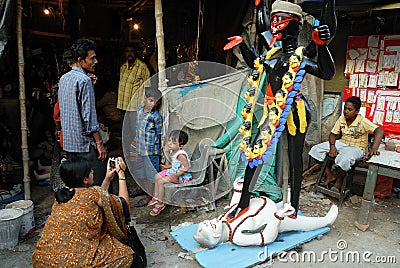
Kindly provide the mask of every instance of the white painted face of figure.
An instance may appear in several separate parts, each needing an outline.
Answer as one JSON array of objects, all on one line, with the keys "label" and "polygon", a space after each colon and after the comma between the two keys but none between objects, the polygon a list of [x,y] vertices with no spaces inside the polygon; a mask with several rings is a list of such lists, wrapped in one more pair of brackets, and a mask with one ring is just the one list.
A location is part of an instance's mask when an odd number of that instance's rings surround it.
[{"label": "white painted face of figure", "polygon": [[212,220],[207,220],[200,223],[199,224],[198,228],[195,235],[194,234],[194,238],[201,246],[209,248],[213,248],[219,244],[221,239],[223,224],[221,220],[220,222],[217,218]]}]

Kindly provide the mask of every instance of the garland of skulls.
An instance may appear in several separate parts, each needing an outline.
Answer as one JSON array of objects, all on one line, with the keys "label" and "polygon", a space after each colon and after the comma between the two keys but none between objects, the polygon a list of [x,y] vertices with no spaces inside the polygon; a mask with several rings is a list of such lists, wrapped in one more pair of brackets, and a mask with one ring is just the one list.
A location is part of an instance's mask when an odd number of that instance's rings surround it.
[{"label": "garland of skulls", "polygon": [[[252,168],[264,162],[268,162],[269,157],[274,153],[276,146],[287,122],[289,134],[295,136],[297,129],[293,120],[293,116],[291,108],[294,100],[296,104],[299,121],[299,133],[305,133],[307,128],[306,113],[304,102],[299,91],[305,74],[303,58],[303,47],[298,47],[289,59],[289,69],[282,78],[282,88],[273,95],[269,85],[264,98],[263,115],[259,123],[259,127],[262,127],[261,132],[261,139],[259,138],[253,143],[251,143],[252,124],[253,115],[262,75],[265,71],[263,65],[264,61],[270,59],[280,48],[275,48],[271,50],[264,56],[258,57],[254,62],[254,68],[249,75],[248,80],[249,87],[244,95],[246,103],[241,112],[241,116],[245,120],[239,129],[239,134],[243,137],[239,147],[242,160],[246,162]],[[269,120],[268,124],[264,124],[267,119]]]}]

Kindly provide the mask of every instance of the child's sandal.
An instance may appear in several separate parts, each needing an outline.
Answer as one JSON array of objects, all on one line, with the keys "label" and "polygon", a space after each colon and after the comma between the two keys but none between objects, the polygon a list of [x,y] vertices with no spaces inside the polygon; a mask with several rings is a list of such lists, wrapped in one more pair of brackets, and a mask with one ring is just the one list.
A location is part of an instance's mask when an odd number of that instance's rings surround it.
[{"label": "child's sandal", "polygon": [[158,203],[158,199],[154,197],[149,201],[150,202],[146,205],[149,207],[154,205]]},{"label": "child's sandal", "polygon": [[152,216],[156,216],[160,214],[162,210],[164,210],[166,206],[163,202],[161,205],[157,204],[154,207],[150,212],[151,217]]}]

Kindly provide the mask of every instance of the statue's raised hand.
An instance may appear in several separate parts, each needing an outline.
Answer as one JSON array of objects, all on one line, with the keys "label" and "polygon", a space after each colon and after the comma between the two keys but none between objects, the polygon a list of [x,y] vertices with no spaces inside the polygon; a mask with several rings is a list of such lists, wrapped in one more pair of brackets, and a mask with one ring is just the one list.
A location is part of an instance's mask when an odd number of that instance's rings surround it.
[{"label": "statue's raised hand", "polygon": [[244,39],[240,36],[233,36],[226,39],[230,40],[230,42],[229,43],[225,45],[223,49],[225,50],[229,50],[231,49],[242,42],[243,40]]},{"label": "statue's raised hand", "polygon": [[312,36],[313,40],[316,44],[321,45],[325,44],[329,41],[331,36],[330,31],[328,25],[323,25],[319,26],[312,31]]}]

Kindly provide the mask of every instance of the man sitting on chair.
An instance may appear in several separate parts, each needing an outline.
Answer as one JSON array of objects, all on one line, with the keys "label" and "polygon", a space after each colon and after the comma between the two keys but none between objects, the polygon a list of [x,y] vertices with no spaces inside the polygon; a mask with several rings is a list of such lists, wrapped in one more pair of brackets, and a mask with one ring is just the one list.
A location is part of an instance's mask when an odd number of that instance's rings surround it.
[{"label": "man sitting on chair", "polygon": [[[346,99],[342,116],[336,122],[329,136],[329,141],[314,145],[308,154],[322,163],[327,153],[331,157],[335,157],[335,165],[338,166],[336,176],[332,173],[331,168],[333,163],[325,168],[325,174],[326,178],[324,184],[332,190],[339,192],[341,188],[343,179],[346,174],[357,161],[365,156],[368,160],[372,155],[379,155],[378,149],[383,136],[384,131],[379,127],[358,113],[361,106],[361,101],[359,97],[352,96]],[[365,152],[367,149],[369,132],[375,135],[372,147],[366,155]],[[341,135],[340,139],[336,140],[339,135]]]}]

